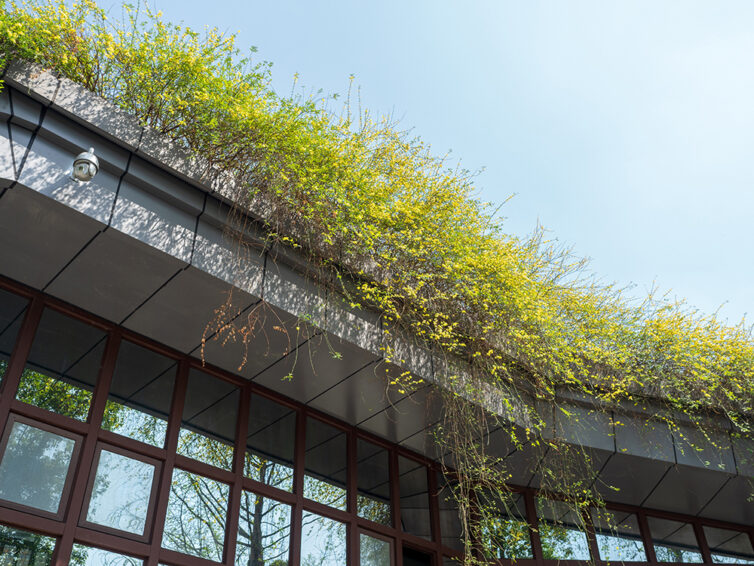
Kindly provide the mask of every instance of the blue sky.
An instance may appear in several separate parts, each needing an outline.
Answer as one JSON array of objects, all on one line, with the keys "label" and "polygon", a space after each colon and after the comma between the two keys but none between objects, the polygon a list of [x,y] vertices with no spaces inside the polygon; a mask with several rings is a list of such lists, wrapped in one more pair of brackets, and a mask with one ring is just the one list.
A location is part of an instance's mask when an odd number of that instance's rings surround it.
[{"label": "blue sky", "polygon": [[630,1],[620,2],[588,1],[551,2],[385,0],[368,2],[149,0],[170,19],[201,30],[208,25],[235,33],[242,48],[257,46],[259,58],[273,62],[274,87],[288,93],[295,72],[307,88],[344,93],[352,73],[361,89],[363,104],[374,112],[392,113],[443,154],[450,148],[468,169],[486,168],[477,179],[481,199],[500,203],[513,193],[517,195],[500,210],[511,233],[526,234],[539,222],[580,255],[592,258],[591,268],[603,281],[635,286],[633,294],[642,295],[655,284],[708,313],[717,310],[733,324],[754,308],[750,282],[754,277],[751,218],[754,211],[754,2]]}]

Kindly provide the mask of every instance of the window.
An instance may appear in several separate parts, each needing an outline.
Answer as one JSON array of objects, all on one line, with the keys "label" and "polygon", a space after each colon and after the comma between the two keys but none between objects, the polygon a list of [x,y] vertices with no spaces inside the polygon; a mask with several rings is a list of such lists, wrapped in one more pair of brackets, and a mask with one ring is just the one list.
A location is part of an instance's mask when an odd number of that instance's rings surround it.
[{"label": "window", "polygon": [[122,341],[118,354],[102,425],[103,429],[161,448],[164,447],[168,416],[170,411],[177,365],[176,361],[128,341]]},{"label": "window", "polygon": [[744,532],[703,526],[704,534],[711,552],[713,562],[719,564],[754,564],[754,550],[752,547],[752,543],[747,533]]},{"label": "window", "polygon": [[332,520],[310,512],[304,512],[302,522],[301,565],[332,566],[342,566],[346,564],[346,525],[338,521]]},{"label": "window", "polygon": [[55,539],[22,530],[0,525],[0,564],[6,565],[45,566],[50,566],[55,545]]},{"label": "window", "polygon": [[571,506],[559,501],[542,498],[536,498],[540,537],[544,559],[565,560],[590,560],[590,553],[587,538],[583,528],[583,521],[578,513],[573,510]]},{"label": "window", "polygon": [[145,534],[147,526],[147,516],[153,500],[153,495],[157,477],[157,464],[129,457],[109,449],[100,447],[96,460],[96,471],[90,484],[88,505],[84,515],[86,522],[95,524],[141,536]]},{"label": "window", "polygon": [[80,544],[74,544],[71,556],[70,566],[139,566],[143,565],[144,561],[136,558]]},{"label": "window", "polygon": [[486,514],[488,522],[491,527],[484,540],[480,541],[484,553],[488,558],[501,559],[532,559],[533,555],[528,522],[527,522],[524,496],[520,493],[508,492],[499,493],[490,491],[479,494],[479,512]]},{"label": "window", "polygon": [[64,508],[64,496],[70,488],[71,470],[75,463],[74,455],[78,453],[79,441],[77,436],[47,426],[34,424],[20,417],[10,417],[3,440],[3,451],[0,463],[0,499],[20,505],[33,508],[57,516],[62,515]]},{"label": "window", "polygon": [[389,453],[385,449],[359,438],[357,442],[357,481],[358,485],[357,502],[357,512],[360,517],[385,525],[391,525],[390,486]]},{"label": "window", "polygon": [[429,503],[429,493],[427,473],[427,469],[424,465],[399,455],[399,479],[401,526],[404,532],[430,540],[432,539]]},{"label": "window", "polygon": [[104,350],[106,334],[102,330],[48,308],[43,313],[24,372],[21,377],[16,397],[21,401],[81,421],[87,420],[94,387],[96,383]]},{"label": "window", "polygon": [[252,395],[251,399],[244,469],[244,475],[254,480],[289,492],[293,492],[293,465],[296,425],[296,413],[291,409],[259,395]]},{"label": "window", "polygon": [[668,562],[701,563],[703,560],[692,524],[653,517],[647,517],[658,562]]},{"label": "window", "polygon": [[236,386],[193,368],[188,375],[188,387],[184,407],[178,446],[178,454],[227,470],[232,470],[237,417],[240,393]]},{"label": "window", "polygon": [[361,532],[359,539],[359,548],[360,566],[391,566],[392,562],[392,544],[387,540]]},{"label": "window", "polygon": [[597,545],[601,560],[616,562],[637,561],[643,562],[647,560],[641,535],[637,516],[631,513],[613,512],[606,510],[592,510],[591,514],[593,524],[595,529]]},{"label": "window", "polygon": [[175,468],[173,474],[162,542],[164,548],[214,561],[222,561],[224,547],[226,520],[228,509],[229,485]]},{"label": "window", "polygon": [[304,491],[304,497],[342,510],[346,510],[346,502],[347,438],[345,432],[337,428],[312,418],[308,418],[306,429],[306,445]]},{"label": "window", "polygon": [[290,548],[291,516],[291,506],[249,491],[242,491],[240,515],[235,561],[238,566],[245,566],[250,564],[262,566],[273,566],[288,564]]}]

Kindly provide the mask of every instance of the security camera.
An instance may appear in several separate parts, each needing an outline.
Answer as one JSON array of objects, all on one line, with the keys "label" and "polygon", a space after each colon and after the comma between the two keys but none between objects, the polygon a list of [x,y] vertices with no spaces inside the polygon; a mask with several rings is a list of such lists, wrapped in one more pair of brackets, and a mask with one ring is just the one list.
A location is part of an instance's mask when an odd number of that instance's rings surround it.
[{"label": "security camera", "polygon": [[88,148],[90,149],[77,155],[73,162],[73,166],[71,176],[75,181],[88,182],[95,176],[99,169],[99,163],[98,159],[94,153],[94,148]]}]

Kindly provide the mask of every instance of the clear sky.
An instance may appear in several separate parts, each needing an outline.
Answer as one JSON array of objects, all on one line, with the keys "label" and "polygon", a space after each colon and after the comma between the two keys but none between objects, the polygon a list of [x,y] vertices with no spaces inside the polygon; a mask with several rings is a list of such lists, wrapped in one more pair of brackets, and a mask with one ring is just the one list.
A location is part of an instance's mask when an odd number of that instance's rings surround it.
[{"label": "clear sky", "polygon": [[754,316],[752,230],[754,207],[754,2],[630,1],[455,1],[447,0],[311,1],[149,0],[170,19],[200,30],[208,25],[239,34],[240,47],[257,46],[257,58],[272,61],[275,88],[289,93],[295,72],[307,88],[344,93],[351,73],[361,87],[362,102],[374,112],[391,112],[441,153],[451,149],[468,169],[486,168],[477,179],[481,199],[498,202],[516,194],[501,210],[511,234],[526,234],[539,222],[580,255],[592,258],[592,269],[605,281],[636,285],[634,293],[642,296],[654,283],[708,313],[717,310],[733,324],[748,312]]}]

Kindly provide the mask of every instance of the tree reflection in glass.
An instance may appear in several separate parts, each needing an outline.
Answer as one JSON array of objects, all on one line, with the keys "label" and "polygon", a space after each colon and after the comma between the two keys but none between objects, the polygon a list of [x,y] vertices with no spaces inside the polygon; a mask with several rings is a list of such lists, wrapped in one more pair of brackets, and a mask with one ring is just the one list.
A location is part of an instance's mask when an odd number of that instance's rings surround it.
[{"label": "tree reflection in glass", "polygon": [[591,513],[599,553],[602,560],[613,562],[623,562],[627,561],[646,562],[646,555],[637,516],[631,513],[613,512],[606,509],[593,509]]},{"label": "tree reflection in glass", "polygon": [[106,332],[48,308],[43,313],[16,395],[18,400],[68,417],[83,421],[87,420],[93,390],[97,380],[105,344]]},{"label": "tree reflection in glass", "polygon": [[291,409],[259,395],[253,394],[251,398],[246,451],[244,466],[244,475],[249,478],[291,493],[293,489],[293,462],[295,439],[296,413]]},{"label": "tree reflection in glass", "polygon": [[75,445],[74,440],[16,421],[13,425],[0,466],[0,499],[40,509],[54,514],[58,512]]},{"label": "tree reflection in glass", "polygon": [[41,566],[50,566],[55,545],[55,539],[41,535],[0,525],[0,564],[4,566],[8,565]]},{"label": "tree reflection in glass", "polygon": [[74,544],[71,557],[70,566],[143,566],[144,560],[96,548],[86,546],[79,544]]},{"label": "tree reflection in glass", "polygon": [[86,519],[90,522],[140,535],[144,532],[155,470],[153,465],[102,449],[99,459]]},{"label": "tree reflection in glass", "polygon": [[357,446],[357,512],[360,517],[385,525],[391,525],[390,486],[389,459],[387,450],[362,439],[358,439]]},{"label": "tree reflection in glass", "polygon": [[347,464],[347,441],[345,432],[337,428],[312,418],[308,418],[306,429],[306,447],[304,489],[304,497],[341,510],[346,510],[346,491],[345,487]]},{"label": "tree reflection in glass", "polygon": [[102,425],[103,429],[158,447],[164,447],[168,416],[170,411],[177,365],[174,360],[128,341],[124,340],[120,346],[106,406],[106,417]]},{"label": "tree reflection in glass", "polygon": [[190,458],[227,470],[232,470],[237,418],[240,390],[234,385],[193,368],[189,374],[188,384],[181,424],[177,453]]},{"label": "tree reflection in glass", "polygon": [[229,485],[175,468],[173,474],[162,542],[164,548],[214,561],[222,561],[229,492]]},{"label": "tree reflection in glass", "polygon": [[360,566],[391,566],[391,546],[388,541],[380,539],[361,533],[359,542],[360,546],[359,550],[360,562]]},{"label": "tree reflection in glass", "polygon": [[243,491],[242,494],[235,562],[237,566],[286,566],[289,560],[291,509],[289,505],[262,496],[248,491]]},{"label": "tree reflection in glass", "polygon": [[590,560],[591,556],[586,535],[583,529],[583,520],[571,506],[563,502],[538,497],[536,501],[539,531],[544,560]]},{"label": "tree reflection in glass", "polygon": [[342,566],[346,564],[346,524],[308,512],[304,512],[302,522],[301,566]]}]

